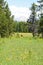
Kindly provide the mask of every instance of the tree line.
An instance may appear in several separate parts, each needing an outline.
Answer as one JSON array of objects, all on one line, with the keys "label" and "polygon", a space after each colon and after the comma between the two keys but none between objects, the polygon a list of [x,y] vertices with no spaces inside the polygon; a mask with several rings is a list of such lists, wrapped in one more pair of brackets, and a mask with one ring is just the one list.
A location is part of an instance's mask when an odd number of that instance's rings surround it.
[{"label": "tree line", "polygon": [[[30,9],[31,9],[31,13],[29,19],[25,22],[26,21],[22,21],[18,22],[14,20],[14,16],[12,15],[7,2],[3,0],[0,0],[0,36],[3,37],[9,37],[9,35],[13,34],[15,32],[23,32],[27,33],[25,32],[29,33],[28,32],[32,33],[33,37],[40,34],[41,32],[43,38],[43,11],[42,13],[43,7],[43,0],[39,0],[38,3],[41,5],[37,6],[34,2],[32,5]],[[39,19],[38,21],[36,17],[36,12],[39,11],[41,12],[39,16],[38,15]]]}]

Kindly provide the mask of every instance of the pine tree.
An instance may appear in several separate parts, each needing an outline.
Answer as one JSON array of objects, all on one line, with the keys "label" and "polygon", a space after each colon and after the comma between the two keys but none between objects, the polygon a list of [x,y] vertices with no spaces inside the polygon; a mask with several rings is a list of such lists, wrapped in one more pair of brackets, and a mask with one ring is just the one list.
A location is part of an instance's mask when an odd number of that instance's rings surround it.
[{"label": "pine tree", "polygon": [[0,35],[1,37],[5,37],[6,35],[6,37],[10,35],[13,31],[13,25],[14,19],[13,21],[13,16],[11,16],[11,13],[8,6],[7,2],[3,1],[5,0],[0,0]]},{"label": "pine tree", "polygon": [[35,3],[33,3],[31,9],[31,14],[29,20],[31,22],[30,25],[30,29],[32,32],[34,38],[35,34],[37,31],[35,30],[36,28],[35,21],[36,23],[36,7],[37,7]]},{"label": "pine tree", "polygon": [[39,7],[39,11],[41,12],[40,17],[40,23],[39,24],[40,28],[40,32],[41,32],[43,38],[43,0],[38,0],[38,3],[41,4],[37,7]]}]

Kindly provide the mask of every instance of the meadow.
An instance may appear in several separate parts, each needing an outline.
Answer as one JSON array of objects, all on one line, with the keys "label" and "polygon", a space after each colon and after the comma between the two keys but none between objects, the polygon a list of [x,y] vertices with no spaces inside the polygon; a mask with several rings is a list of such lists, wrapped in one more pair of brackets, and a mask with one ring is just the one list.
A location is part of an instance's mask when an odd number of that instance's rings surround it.
[{"label": "meadow", "polygon": [[28,33],[21,33],[17,34],[18,33],[14,34],[15,35],[8,37],[10,38],[0,38],[0,65],[43,65],[43,39],[41,38],[34,38],[33,39],[32,34]]}]

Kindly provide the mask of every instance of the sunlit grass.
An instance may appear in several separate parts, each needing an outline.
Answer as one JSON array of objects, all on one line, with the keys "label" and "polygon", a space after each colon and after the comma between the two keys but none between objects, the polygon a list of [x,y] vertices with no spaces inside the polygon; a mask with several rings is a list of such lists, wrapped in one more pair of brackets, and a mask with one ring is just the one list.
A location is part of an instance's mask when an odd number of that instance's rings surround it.
[{"label": "sunlit grass", "polygon": [[[43,65],[43,39],[38,38],[34,38],[33,39],[32,34],[28,33],[30,34],[27,33],[26,35],[26,33],[19,33],[20,38],[19,36],[18,38],[16,34],[17,34],[16,32],[15,35],[11,36],[13,37],[5,38],[0,38],[0,65]],[[21,34],[24,36],[22,37],[21,38]]]}]

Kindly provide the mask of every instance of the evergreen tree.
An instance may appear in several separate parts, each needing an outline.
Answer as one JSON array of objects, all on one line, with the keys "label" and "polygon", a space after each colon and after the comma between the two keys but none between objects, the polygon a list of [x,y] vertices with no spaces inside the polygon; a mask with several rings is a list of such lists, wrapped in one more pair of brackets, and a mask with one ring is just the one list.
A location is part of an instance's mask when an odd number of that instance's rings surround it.
[{"label": "evergreen tree", "polygon": [[32,32],[34,38],[36,32],[37,32],[35,23],[36,21],[36,7],[37,7],[35,3],[33,3],[31,9],[31,14],[29,18],[29,20],[30,24],[29,25],[31,33]]},{"label": "evergreen tree", "polygon": [[13,21],[13,16],[11,16],[11,13],[8,6],[7,2],[3,1],[5,0],[0,0],[0,35],[1,37],[5,37],[6,35],[6,37],[10,35],[13,31],[13,25],[14,19]]},{"label": "evergreen tree", "polygon": [[41,4],[37,7],[39,7],[39,11],[41,12],[40,17],[40,23],[39,24],[40,28],[40,32],[41,32],[43,38],[43,0],[38,0],[38,3]]}]

